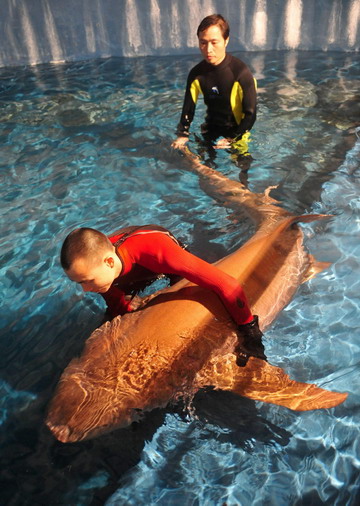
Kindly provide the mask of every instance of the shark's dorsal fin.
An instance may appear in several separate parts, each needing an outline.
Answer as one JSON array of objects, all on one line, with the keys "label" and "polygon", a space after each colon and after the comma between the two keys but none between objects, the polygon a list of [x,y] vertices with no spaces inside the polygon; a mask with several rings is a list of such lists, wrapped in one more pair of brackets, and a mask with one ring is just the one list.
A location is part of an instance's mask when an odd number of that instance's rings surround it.
[{"label": "shark's dorsal fin", "polygon": [[304,283],[315,277],[317,274],[328,268],[331,264],[331,262],[320,262],[315,259],[314,256],[309,254],[310,262],[310,264],[307,270],[304,274],[303,278],[302,283]]}]

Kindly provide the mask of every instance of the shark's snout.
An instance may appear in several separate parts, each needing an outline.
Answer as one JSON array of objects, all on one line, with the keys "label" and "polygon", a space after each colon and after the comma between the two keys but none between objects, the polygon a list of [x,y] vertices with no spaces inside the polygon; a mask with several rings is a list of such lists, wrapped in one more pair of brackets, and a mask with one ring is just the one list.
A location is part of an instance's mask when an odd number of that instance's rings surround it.
[{"label": "shark's snout", "polygon": [[[72,441],[71,437],[71,433],[72,433],[70,429],[67,425],[54,425],[50,422],[46,422],[46,424],[52,433],[59,441],[63,443],[67,443]],[[76,439],[72,440],[75,441]]]}]

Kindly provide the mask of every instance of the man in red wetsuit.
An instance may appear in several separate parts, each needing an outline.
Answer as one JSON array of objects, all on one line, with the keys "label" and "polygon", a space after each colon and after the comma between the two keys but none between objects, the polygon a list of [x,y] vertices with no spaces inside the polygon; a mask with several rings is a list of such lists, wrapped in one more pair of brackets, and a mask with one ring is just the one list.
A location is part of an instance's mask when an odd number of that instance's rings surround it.
[{"label": "man in red wetsuit", "polygon": [[239,343],[235,349],[238,365],[244,366],[251,355],[259,358],[266,359],[261,339],[262,335],[258,325],[257,317],[252,315],[243,289],[236,280],[213,265],[206,262],[182,248],[177,240],[167,229],[154,225],[124,227],[108,237],[100,232],[90,228],[77,228],[66,237],[61,250],[61,264],[69,279],[80,284],[85,292],[93,292],[101,294],[105,300],[111,317],[124,314],[132,310],[131,301],[127,295],[135,293],[145,286],[147,282],[152,281],[160,274],[178,275],[204,288],[214,291],[220,298],[238,327]]}]

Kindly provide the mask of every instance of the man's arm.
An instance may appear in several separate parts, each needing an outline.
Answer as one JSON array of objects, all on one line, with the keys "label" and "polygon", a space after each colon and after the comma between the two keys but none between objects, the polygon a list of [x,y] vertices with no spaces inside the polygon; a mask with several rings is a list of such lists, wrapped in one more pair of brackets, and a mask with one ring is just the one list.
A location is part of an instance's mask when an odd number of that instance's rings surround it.
[{"label": "man's arm", "polygon": [[99,294],[104,298],[107,305],[107,313],[113,318],[116,316],[124,314],[131,311],[131,301],[125,298],[125,293],[116,286],[112,285],[107,292]]},{"label": "man's arm", "polygon": [[254,124],[256,120],[256,105],[257,99],[256,86],[255,81],[252,75],[248,69],[242,73],[239,79],[239,83],[243,91],[242,106],[243,117],[240,122],[236,130],[236,140],[240,140],[242,136],[245,132],[250,131]]},{"label": "man's arm", "polygon": [[159,233],[132,237],[127,240],[127,248],[134,256],[133,260],[137,263],[157,273],[173,274],[177,274],[202,287],[213,291],[218,295],[234,320],[239,325],[247,324],[252,321],[253,317],[244,292],[240,284],[232,277],[222,271],[215,266],[184,250],[169,237],[165,234]]},{"label": "man's arm", "polygon": [[200,84],[198,80],[193,78],[191,71],[190,73],[187,82],[182,111],[181,118],[176,130],[177,138],[172,144],[172,147],[177,148],[181,147],[187,142],[190,132],[189,132],[191,123],[194,117],[198,96],[201,91]]}]

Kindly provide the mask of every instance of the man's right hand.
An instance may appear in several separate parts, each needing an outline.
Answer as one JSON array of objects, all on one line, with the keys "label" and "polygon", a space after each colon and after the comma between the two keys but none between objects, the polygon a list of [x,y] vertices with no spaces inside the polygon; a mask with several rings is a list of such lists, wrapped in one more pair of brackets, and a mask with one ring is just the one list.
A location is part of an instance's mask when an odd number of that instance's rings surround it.
[{"label": "man's right hand", "polygon": [[171,147],[175,149],[179,149],[183,148],[188,141],[190,139],[187,137],[178,137],[173,143],[172,141]]},{"label": "man's right hand", "polygon": [[216,149],[227,149],[231,148],[231,143],[232,139],[224,138],[220,138],[222,139],[219,139],[214,147]]}]

